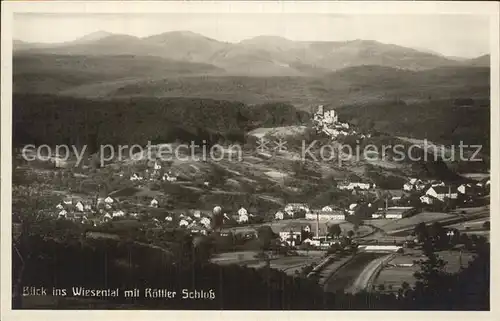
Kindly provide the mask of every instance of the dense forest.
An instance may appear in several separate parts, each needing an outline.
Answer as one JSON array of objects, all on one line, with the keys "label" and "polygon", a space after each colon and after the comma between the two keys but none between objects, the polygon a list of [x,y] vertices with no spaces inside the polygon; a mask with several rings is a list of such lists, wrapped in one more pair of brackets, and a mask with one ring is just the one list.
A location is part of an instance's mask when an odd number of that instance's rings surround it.
[{"label": "dense forest", "polygon": [[308,119],[308,113],[296,110],[293,106],[282,103],[247,106],[241,103],[208,99],[174,98],[140,98],[105,100],[95,100],[79,99],[61,96],[20,94],[13,97],[13,117],[14,145],[27,144],[47,144],[51,145],[62,144],[94,147],[107,144],[116,145],[131,145],[135,144],[146,145],[148,141],[155,143],[172,142],[178,140],[185,142],[200,142],[204,140],[209,144],[222,141],[243,142],[246,131],[262,126],[280,126],[300,124]]},{"label": "dense forest", "polygon": [[364,105],[350,105],[337,109],[340,118],[356,125],[366,130],[375,130],[397,136],[403,136],[421,139],[426,139],[438,143],[459,145],[461,141],[469,145],[478,144],[483,145],[483,151],[488,152],[490,148],[490,101],[482,99],[450,99],[446,100],[434,100],[426,102],[410,103],[403,101],[385,101]]}]

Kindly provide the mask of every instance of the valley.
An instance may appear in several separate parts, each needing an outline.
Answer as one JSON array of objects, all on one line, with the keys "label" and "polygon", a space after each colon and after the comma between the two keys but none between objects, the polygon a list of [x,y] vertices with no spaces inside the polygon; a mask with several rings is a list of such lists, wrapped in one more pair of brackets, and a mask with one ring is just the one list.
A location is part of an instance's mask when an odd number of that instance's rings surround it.
[{"label": "valley", "polygon": [[[346,302],[360,293],[374,293],[380,300],[400,300],[407,289],[399,280],[416,285],[409,259],[421,257],[430,243],[456,268],[457,255],[469,259],[484,249],[489,238],[490,148],[490,55],[465,60],[371,40],[333,41],[294,41],[279,37],[261,36],[230,44],[187,31],[174,31],[145,37],[99,32],[69,42],[50,44],[14,42],[13,65],[13,220],[21,253],[30,253],[26,266],[22,258],[14,263],[27,268],[20,277],[26,282],[43,282],[68,285],[74,283],[133,287],[160,284],[178,289],[187,286],[213,286],[226,293],[225,305],[241,307],[243,303],[231,301],[241,286],[263,305],[282,300],[296,294],[316,304],[332,293],[342,293]],[[447,158],[459,142],[483,146],[480,163]],[[386,154],[378,152],[397,145],[432,159],[398,159],[393,149]],[[173,306],[185,308],[213,308],[213,303],[173,302]],[[27,161],[25,149],[28,144],[49,150],[32,158]],[[345,150],[376,148],[375,159],[363,153],[354,156]],[[83,152],[60,155],[53,151],[62,144]],[[444,148],[445,154],[425,150],[424,142]],[[59,304],[74,307],[87,303],[61,300]],[[53,304],[29,300],[24,301],[28,307]],[[134,306],[162,306],[138,300]],[[70,258],[60,260],[55,249]],[[31,251],[50,254],[31,256]],[[53,268],[62,276],[55,280]],[[89,257],[89,268],[82,268]]]}]

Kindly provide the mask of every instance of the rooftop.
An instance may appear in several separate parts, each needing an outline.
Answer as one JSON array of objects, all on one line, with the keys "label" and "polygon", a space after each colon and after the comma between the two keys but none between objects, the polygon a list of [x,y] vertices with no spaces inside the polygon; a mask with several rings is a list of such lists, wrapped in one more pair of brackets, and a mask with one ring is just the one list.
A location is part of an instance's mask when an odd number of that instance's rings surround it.
[{"label": "rooftop", "polygon": [[452,186],[433,186],[435,187],[431,187],[437,192],[435,193],[441,194],[445,194],[450,192],[455,193],[457,188]]}]

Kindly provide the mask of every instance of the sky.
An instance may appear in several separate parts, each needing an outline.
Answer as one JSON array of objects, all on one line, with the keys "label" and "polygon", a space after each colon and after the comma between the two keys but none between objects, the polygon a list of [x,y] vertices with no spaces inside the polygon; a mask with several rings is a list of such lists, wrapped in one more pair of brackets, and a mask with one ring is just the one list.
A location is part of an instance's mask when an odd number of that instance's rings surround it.
[{"label": "sky", "polygon": [[70,41],[95,31],[105,31],[142,37],[170,31],[183,30],[195,32],[220,41],[235,42],[261,35],[281,36],[292,40],[311,41],[341,41],[358,39],[373,40],[435,52],[450,56],[471,58],[490,53],[489,20],[488,16],[474,15],[401,15],[359,15],[280,13],[231,13],[211,14],[201,13],[187,14],[183,13],[155,14],[55,14],[25,13],[15,15],[14,22],[13,38],[29,42],[52,43]]}]

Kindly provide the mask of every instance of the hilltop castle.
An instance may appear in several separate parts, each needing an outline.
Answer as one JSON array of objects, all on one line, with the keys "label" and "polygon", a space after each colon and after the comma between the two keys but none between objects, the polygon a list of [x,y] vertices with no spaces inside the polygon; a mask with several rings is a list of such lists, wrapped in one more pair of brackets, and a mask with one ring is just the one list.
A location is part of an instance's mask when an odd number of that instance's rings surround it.
[{"label": "hilltop castle", "polygon": [[356,134],[355,130],[349,130],[350,127],[348,123],[339,122],[337,113],[333,109],[325,111],[324,105],[319,105],[313,117],[314,125],[317,131],[324,133],[333,139],[340,135],[345,135]]}]

